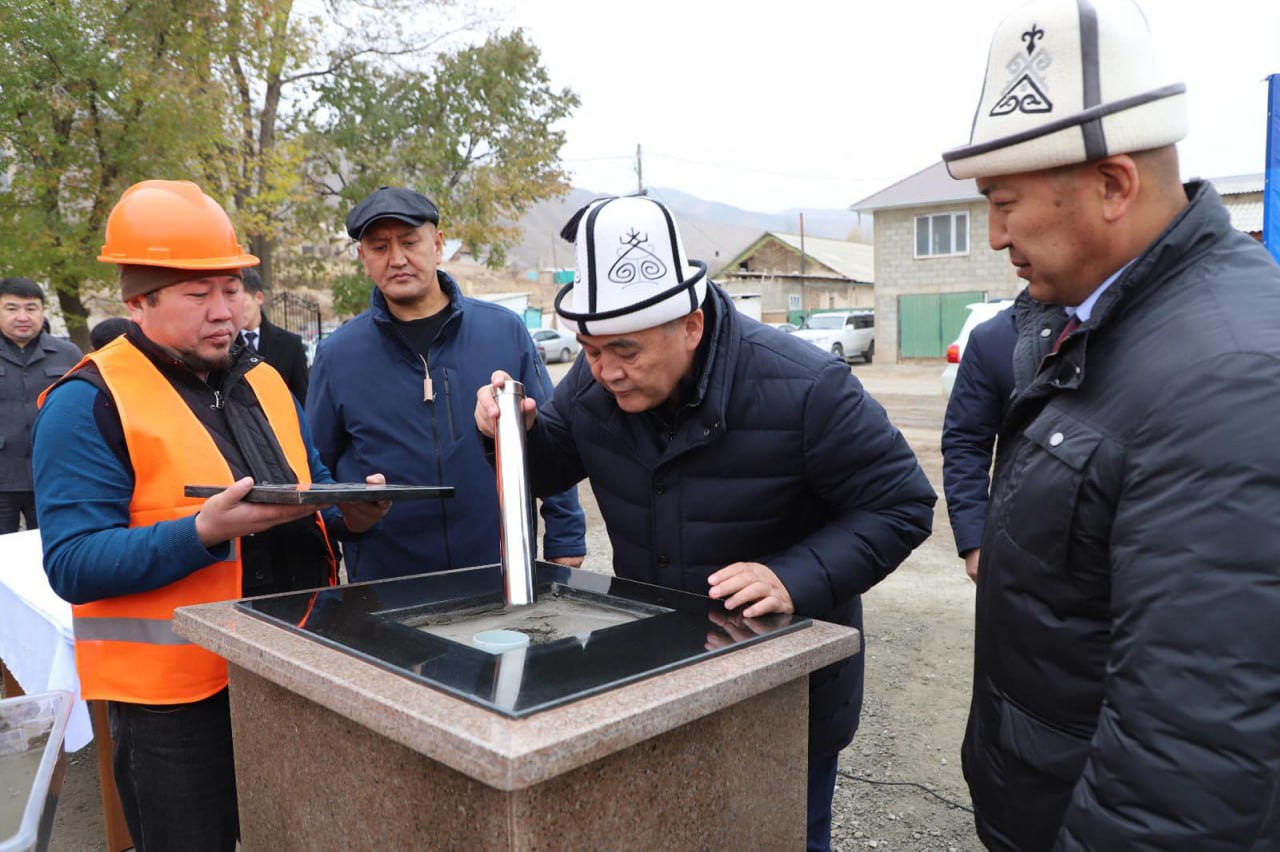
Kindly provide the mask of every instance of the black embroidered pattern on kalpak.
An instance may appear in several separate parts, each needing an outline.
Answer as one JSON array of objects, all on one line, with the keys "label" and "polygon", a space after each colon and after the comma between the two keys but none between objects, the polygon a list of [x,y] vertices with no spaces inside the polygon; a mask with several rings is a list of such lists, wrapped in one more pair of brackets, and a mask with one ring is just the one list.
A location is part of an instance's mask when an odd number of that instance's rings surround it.
[{"label": "black embroidered pattern on kalpak", "polygon": [[649,241],[647,233],[641,235],[632,227],[625,236],[618,237],[624,248],[619,249],[619,257],[610,268],[607,274],[608,279],[625,287],[636,283],[655,283],[667,275],[667,267],[654,253],[643,245]]},{"label": "black embroidered pattern on kalpak", "polygon": [[1021,41],[1026,44],[1025,55],[1020,48],[1005,66],[1013,82],[1006,87],[989,114],[993,117],[1019,112],[1024,113],[1048,113],[1053,111],[1053,105],[1046,93],[1045,73],[1052,63],[1052,57],[1042,45],[1037,51],[1036,45],[1045,37],[1046,32],[1033,23],[1030,29],[1021,34]]}]

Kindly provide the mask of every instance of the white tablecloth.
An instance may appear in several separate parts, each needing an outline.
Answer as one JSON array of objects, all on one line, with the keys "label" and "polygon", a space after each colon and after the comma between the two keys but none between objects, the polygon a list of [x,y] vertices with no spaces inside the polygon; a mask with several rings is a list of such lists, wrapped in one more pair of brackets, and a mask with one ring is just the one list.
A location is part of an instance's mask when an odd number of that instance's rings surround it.
[{"label": "white tablecloth", "polygon": [[52,592],[43,569],[41,538],[38,530],[0,535],[0,657],[26,693],[31,694],[54,690],[67,690],[77,696],[64,739],[66,751],[77,751],[92,741],[93,735],[87,706],[79,695],[79,682],[75,666],[71,606]]}]

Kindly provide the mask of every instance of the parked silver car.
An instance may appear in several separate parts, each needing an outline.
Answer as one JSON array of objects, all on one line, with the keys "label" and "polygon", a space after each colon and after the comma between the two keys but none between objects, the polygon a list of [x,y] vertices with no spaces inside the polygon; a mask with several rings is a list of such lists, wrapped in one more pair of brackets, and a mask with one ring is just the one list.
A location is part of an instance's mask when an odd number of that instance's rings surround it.
[{"label": "parked silver car", "polygon": [[574,336],[558,329],[548,328],[533,329],[531,333],[534,340],[539,346],[540,352],[548,363],[557,362],[567,362],[573,359],[581,349],[581,345]]}]

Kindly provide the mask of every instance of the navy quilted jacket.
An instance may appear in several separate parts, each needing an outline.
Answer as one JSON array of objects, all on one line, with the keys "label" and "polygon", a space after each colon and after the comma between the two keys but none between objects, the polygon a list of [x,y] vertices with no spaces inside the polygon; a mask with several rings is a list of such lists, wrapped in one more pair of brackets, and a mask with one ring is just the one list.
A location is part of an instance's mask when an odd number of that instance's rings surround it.
[{"label": "navy quilted jacket", "polygon": [[[681,408],[671,429],[652,413],[626,414],[593,379],[584,357],[561,382],[529,435],[530,479],[536,493],[551,493],[589,477],[612,542],[615,572],[621,577],[707,594],[709,574],[735,561],[757,561],[769,566],[786,585],[799,614],[861,628],[860,595],[893,571],[930,533],[935,495],[906,441],[843,363],[801,340],[741,316],[714,284],[706,300],[708,347],[692,401]],[[847,746],[856,730],[862,695],[862,654],[815,672],[810,681],[810,753],[817,757]]]}]

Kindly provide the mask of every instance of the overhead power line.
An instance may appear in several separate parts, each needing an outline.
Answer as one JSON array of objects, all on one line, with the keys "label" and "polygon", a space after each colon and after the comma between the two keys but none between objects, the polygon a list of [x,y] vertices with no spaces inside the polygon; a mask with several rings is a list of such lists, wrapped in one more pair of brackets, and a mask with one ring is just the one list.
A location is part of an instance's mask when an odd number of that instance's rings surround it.
[{"label": "overhead power line", "polygon": [[[732,171],[796,179],[850,182],[888,182],[896,179],[892,177],[807,174],[696,160],[678,156],[650,151],[644,151],[645,159],[659,158],[687,164]],[[628,161],[635,164],[638,158],[636,154],[562,158],[562,162],[567,164],[576,163],[614,161]]]}]

